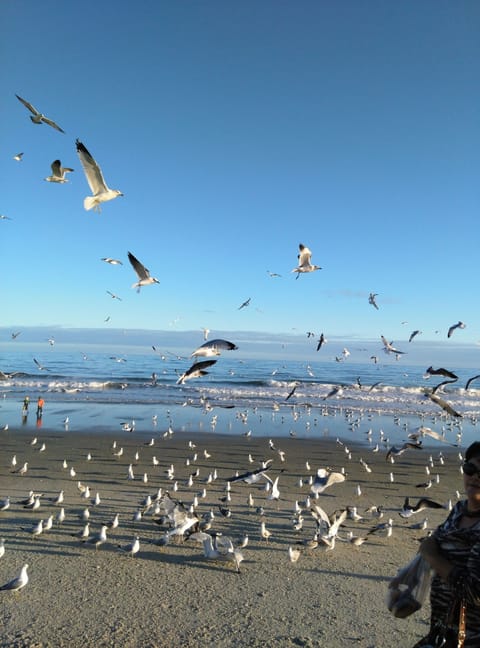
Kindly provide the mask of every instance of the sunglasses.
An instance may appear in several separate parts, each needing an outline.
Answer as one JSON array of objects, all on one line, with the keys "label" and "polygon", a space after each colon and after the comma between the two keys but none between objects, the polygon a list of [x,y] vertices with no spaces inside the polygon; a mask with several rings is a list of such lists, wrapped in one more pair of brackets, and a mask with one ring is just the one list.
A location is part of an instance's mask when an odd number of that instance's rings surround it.
[{"label": "sunglasses", "polygon": [[463,464],[462,469],[463,473],[469,476],[473,476],[476,475],[476,477],[480,478],[480,468],[477,467],[474,463],[467,461]]}]

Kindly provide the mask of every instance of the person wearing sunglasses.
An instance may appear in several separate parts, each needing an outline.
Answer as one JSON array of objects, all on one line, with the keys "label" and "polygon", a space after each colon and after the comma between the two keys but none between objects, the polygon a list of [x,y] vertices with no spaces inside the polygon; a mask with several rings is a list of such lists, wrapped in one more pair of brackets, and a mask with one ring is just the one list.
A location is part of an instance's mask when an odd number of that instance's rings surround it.
[{"label": "person wearing sunglasses", "polygon": [[466,498],[456,503],[443,523],[437,527],[433,534],[422,541],[420,548],[420,553],[433,569],[430,597],[431,608],[430,633],[417,643],[413,648],[434,648],[438,646],[445,648],[480,648],[480,441],[476,441],[467,448],[462,468],[464,487]]}]

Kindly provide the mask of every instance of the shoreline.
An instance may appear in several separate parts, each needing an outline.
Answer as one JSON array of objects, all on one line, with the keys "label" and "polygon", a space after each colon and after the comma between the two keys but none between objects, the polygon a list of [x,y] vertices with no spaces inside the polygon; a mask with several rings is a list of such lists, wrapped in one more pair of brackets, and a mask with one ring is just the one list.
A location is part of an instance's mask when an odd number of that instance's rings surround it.
[{"label": "shoreline", "polygon": [[[29,563],[29,584],[17,594],[2,592],[3,646],[169,646],[339,646],[385,647],[392,645],[412,646],[427,630],[429,604],[407,619],[396,619],[388,612],[385,601],[389,579],[414,556],[420,539],[428,531],[409,528],[425,516],[423,512],[405,521],[398,514],[405,497],[428,496],[445,505],[461,484],[458,449],[434,443],[420,451],[408,450],[392,464],[385,461],[386,449],[374,453],[366,446],[338,444],[334,439],[272,438],[275,449],[271,449],[267,438],[204,433],[176,432],[169,439],[153,433],[154,446],[146,445],[145,435],[120,431],[113,435],[52,430],[46,426],[34,432],[38,442],[32,447],[32,429],[3,430],[0,499],[11,496],[11,507],[0,513],[0,537],[5,538],[5,554],[0,560],[0,584],[15,576],[25,561]],[[153,495],[160,488],[188,506],[198,496],[198,515],[214,510],[213,529],[238,541],[246,532],[249,537],[239,575],[230,565],[205,560],[201,545],[190,540],[161,547],[156,544],[164,531],[149,512],[137,523],[132,519],[147,494]],[[314,533],[314,520],[305,509],[303,530],[294,532],[292,522],[295,501],[304,502],[309,492],[308,478],[320,467],[346,471],[346,480],[327,489],[315,502],[329,514],[347,506],[356,506],[363,519],[358,522],[347,519],[339,535],[365,535],[379,522],[364,511],[372,505],[385,507],[384,519],[394,519],[392,538],[373,533],[360,547],[338,540],[333,551],[309,550],[297,544]],[[228,503],[219,500],[226,497],[227,478],[257,466],[261,460],[274,458],[268,475],[279,478],[280,502],[268,501],[264,479],[257,485],[233,482]],[[93,533],[119,513],[119,527],[107,533],[107,542],[96,550],[74,537],[84,525],[78,518],[88,503]],[[57,514],[59,508],[48,501],[64,489],[66,521],[34,539],[30,531],[34,521]],[[426,479],[425,467],[431,454],[439,481],[426,491],[415,486]],[[43,493],[40,509],[31,512],[18,503],[31,490]],[[119,550],[139,534],[141,550],[132,558]],[[427,510],[429,530],[445,519],[447,510]],[[265,522],[272,535],[268,543],[260,537],[259,505],[265,509]],[[18,466],[28,460],[26,475],[11,472],[10,459],[16,453]],[[288,562],[288,546],[299,546],[302,555],[296,564]],[[76,482],[90,486],[90,501],[81,497]],[[231,518],[221,517],[218,505],[230,507]],[[124,449],[121,457],[114,456],[113,439]],[[173,464],[176,478],[169,481],[165,471]],[[207,476],[216,469],[218,478],[207,485]],[[97,507],[90,503],[98,491],[101,500]],[[189,487],[189,476],[198,469],[199,474]],[[249,492],[255,500],[254,508],[247,505]],[[131,463],[135,479],[126,479]],[[285,452],[285,462],[280,461],[279,449]],[[77,475],[68,475],[72,465]],[[160,463],[153,467],[153,455]]]}]

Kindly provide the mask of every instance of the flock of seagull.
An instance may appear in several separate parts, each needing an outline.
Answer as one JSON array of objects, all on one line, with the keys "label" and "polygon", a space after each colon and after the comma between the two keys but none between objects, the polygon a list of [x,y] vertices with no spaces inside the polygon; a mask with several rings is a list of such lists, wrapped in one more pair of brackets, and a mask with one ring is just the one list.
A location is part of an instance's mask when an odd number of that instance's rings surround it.
[{"label": "flock of seagull", "polygon": [[[260,459],[253,458],[247,435],[244,448],[234,453],[239,466],[233,474],[213,457],[214,451],[201,450],[190,440],[184,449],[181,442],[176,447],[176,463],[159,460],[163,449],[154,447],[175,434],[170,424],[165,434],[140,444],[138,440],[127,449],[113,441],[110,457],[104,455],[105,449],[92,447],[76,469],[69,460],[58,461],[57,473],[50,467],[50,478],[63,487],[57,492],[32,491],[14,502],[12,496],[0,494],[0,524],[10,530],[10,540],[0,539],[0,559],[4,560],[19,535],[29,537],[38,549],[44,537],[47,547],[75,545],[99,549],[105,546],[131,557],[142,556],[142,547],[149,543],[166,551],[172,543],[193,548],[194,555],[202,555],[204,560],[231,566],[237,574],[248,555],[249,537],[267,545],[280,540],[285,547],[285,559],[295,564],[303,556],[311,556],[323,551],[333,552],[338,542],[348,543],[357,548],[379,536],[391,537],[395,526],[394,516],[398,514],[402,527],[408,518],[426,510],[447,512],[453,501],[439,501],[420,494],[440,483],[440,474],[446,461],[441,450],[434,459],[417,439],[428,437],[445,445],[445,436],[423,425],[408,437],[418,441],[408,441],[401,447],[389,446],[381,431],[378,444],[374,445],[372,429],[368,433],[369,446],[352,449],[338,438],[336,445],[341,454],[335,460],[344,464],[338,470],[328,466],[313,468],[311,459],[305,460],[303,474],[293,482],[299,468],[271,438],[264,448],[256,447],[264,456]],[[364,497],[374,479],[377,483],[386,478],[376,473],[364,456],[381,448],[385,450],[385,461],[391,464],[388,482],[395,483],[395,463],[402,454],[415,448],[416,456],[425,455],[425,475],[437,477],[414,485],[421,491],[414,504],[412,494],[404,496],[402,505],[387,507],[388,499],[373,504]],[[31,459],[18,467],[17,453],[11,459],[11,478],[20,480],[42,466],[40,459],[50,449],[36,437],[29,442]],[[101,460],[106,484],[125,483],[114,488],[114,496],[104,497],[88,481],[95,460]],[[0,591],[19,591],[27,585],[29,564],[24,564],[19,574],[0,587]],[[365,477],[352,479],[352,464],[358,462]],[[427,517],[408,528],[423,531],[429,528]],[[139,485],[144,489],[154,482],[153,491],[139,495]],[[42,516],[25,524],[24,514]],[[122,530],[132,538],[115,539]],[[334,492],[342,489],[342,504]],[[116,481],[122,469],[125,476]],[[118,500],[124,504],[119,511]],[[110,460],[113,470],[107,469]]]}]

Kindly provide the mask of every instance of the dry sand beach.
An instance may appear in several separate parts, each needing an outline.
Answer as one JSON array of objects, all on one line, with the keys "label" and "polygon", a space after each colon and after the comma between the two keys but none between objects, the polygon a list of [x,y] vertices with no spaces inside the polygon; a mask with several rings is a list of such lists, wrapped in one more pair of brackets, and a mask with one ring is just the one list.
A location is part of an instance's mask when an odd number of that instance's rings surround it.
[{"label": "dry sand beach", "polygon": [[[429,530],[446,518],[447,510],[428,510],[404,520],[399,514],[405,497],[427,496],[446,505],[462,484],[457,450],[440,443],[401,454],[393,463],[387,462],[385,446],[375,454],[369,446],[342,445],[333,440],[273,439],[275,449],[271,449],[268,438],[176,433],[166,439],[159,431],[152,446],[134,432],[115,436],[117,449],[113,450],[113,435],[61,433],[40,428],[34,446],[31,431],[10,429],[1,433],[0,499],[10,498],[10,507],[0,513],[0,536],[5,542],[5,553],[0,559],[0,585],[17,575],[24,563],[28,563],[29,582],[20,592],[0,592],[3,646],[67,647],[260,646],[371,647],[410,646],[428,631],[429,604],[407,619],[395,619],[385,605],[388,580],[413,557],[426,531],[410,527],[427,517]],[[156,543],[166,529],[154,521],[153,507],[136,523],[133,518],[147,495],[155,496],[160,488],[189,506],[198,495],[197,516],[214,511],[212,529],[238,542],[246,532],[249,537],[239,575],[232,564],[212,562],[204,558],[202,545],[191,540],[160,546]],[[311,488],[307,480],[321,467],[346,471],[346,480],[330,487],[314,501],[330,514],[347,506],[356,506],[362,520],[347,519],[338,536],[346,539],[349,532],[368,539],[360,546],[338,540],[332,552],[320,548],[309,550],[296,542],[312,537],[316,526],[308,508],[303,511],[303,530],[293,530],[294,502],[303,506]],[[227,496],[226,478],[258,467],[265,459],[274,459],[268,473],[272,479],[279,476],[280,501],[268,501],[264,478],[258,484],[232,483],[229,502],[219,501]],[[96,549],[75,537],[84,525],[79,516],[88,505],[91,531],[94,535],[118,513],[119,527],[107,530],[107,541]],[[365,510],[372,505],[384,507],[383,521],[394,519],[391,538],[380,533],[366,534],[380,522]],[[35,538],[30,530],[35,523],[56,515],[63,506],[66,520]],[[21,503],[31,490],[42,494],[38,510],[25,509]],[[140,550],[133,558],[119,550],[139,534]],[[261,516],[256,507],[263,507],[265,524],[271,535],[268,542],[260,537]],[[429,479],[425,469],[432,456],[432,488],[416,487]],[[300,548],[301,556],[294,565],[288,559],[288,546]],[[81,497],[77,482],[90,487],[90,498]],[[51,500],[64,490],[64,503],[55,505]],[[218,504],[230,508],[231,517],[221,516]],[[166,471],[173,463],[174,479],[169,481]],[[28,471],[22,476],[17,470],[28,461]],[[10,464],[14,454],[18,462],[14,470]],[[126,478],[131,463],[134,479]],[[249,493],[254,497],[254,506],[248,506]],[[100,504],[91,504],[98,492]],[[192,485],[188,476],[197,472]],[[282,463],[278,448],[286,454]],[[217,478],[208,483],[215,470]],[[113,455],[123,448],[121,457]]]}]

